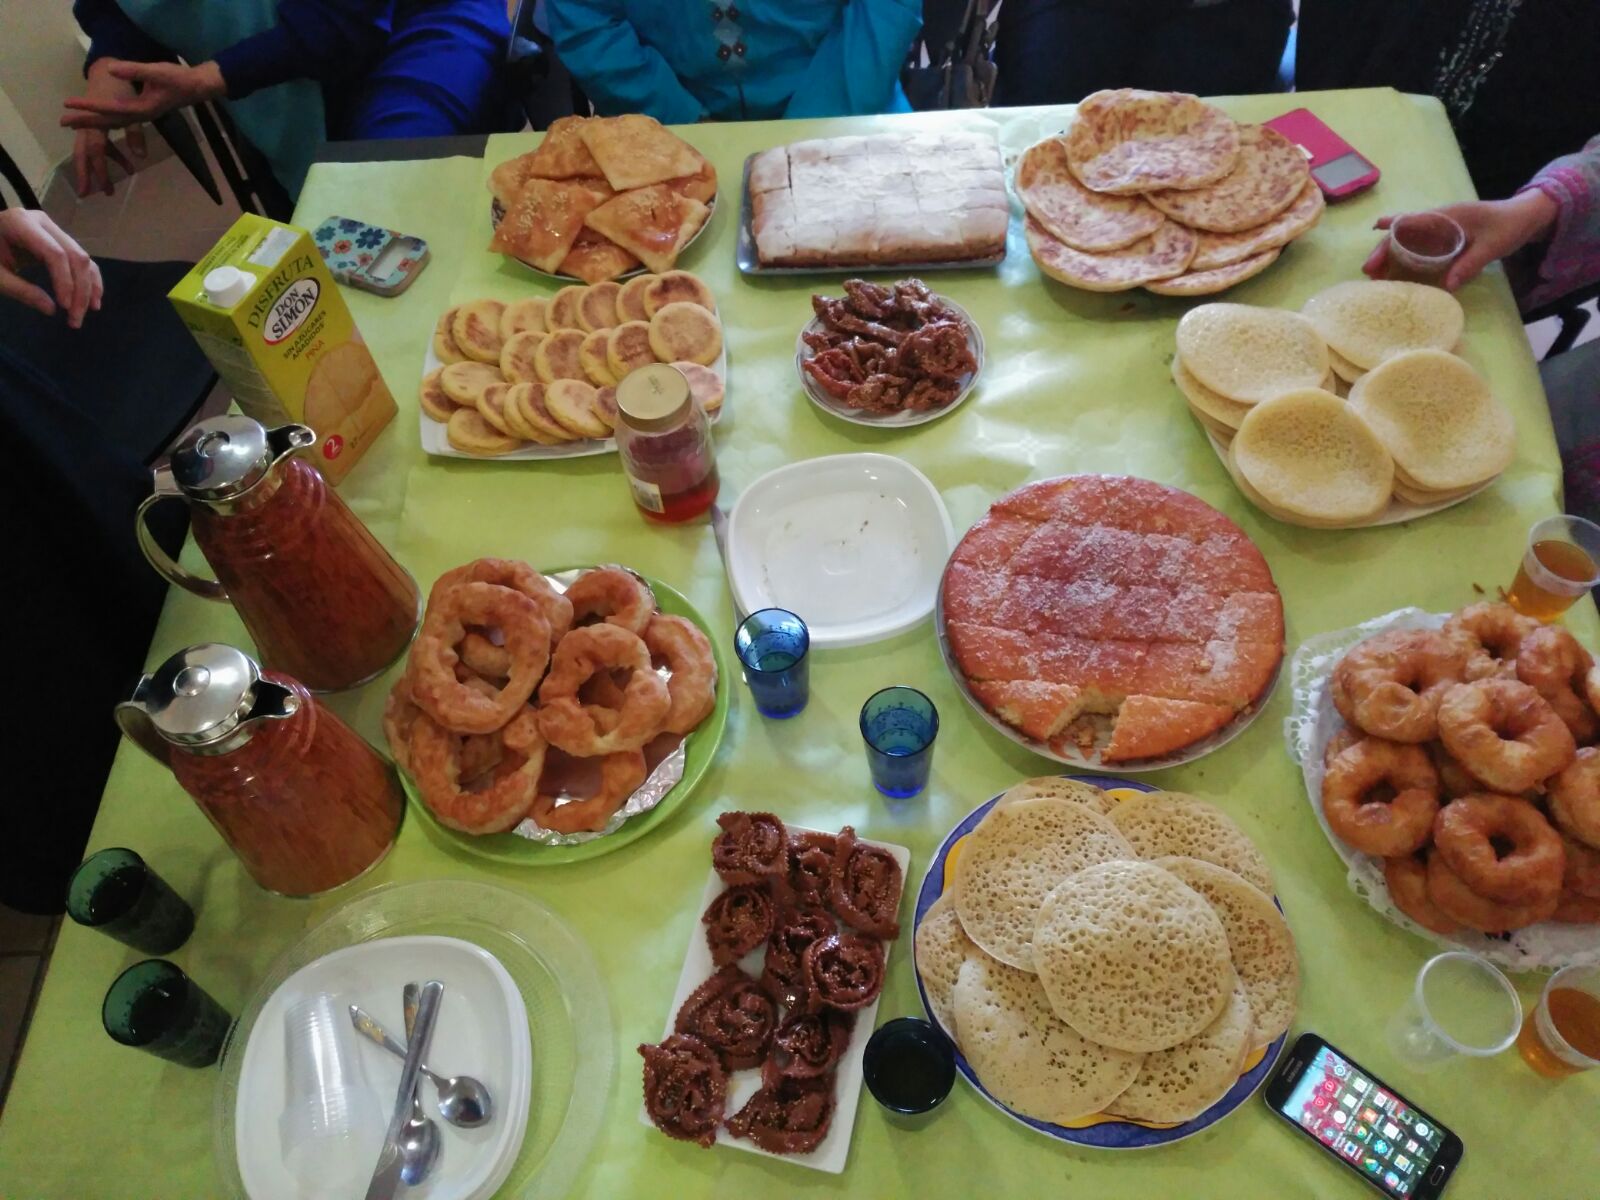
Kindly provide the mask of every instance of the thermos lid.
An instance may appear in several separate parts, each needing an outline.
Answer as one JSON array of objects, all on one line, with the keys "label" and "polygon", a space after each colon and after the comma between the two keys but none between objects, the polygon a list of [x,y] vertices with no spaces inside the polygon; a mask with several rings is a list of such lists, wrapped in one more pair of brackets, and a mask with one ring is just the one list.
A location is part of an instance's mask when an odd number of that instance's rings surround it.
[{"label": "thermos lid", "polygon": [[233,734],[253,710],[260,673],[257,664],[242,651],[222,643],[205,643],[187,647],[170,657],[153,672],[140,679],[131,701],[146,712],[153,726],[166,741],[191,747],[216,741]]},{"label": "thermos lid", "polygon": [[617,386],[616,397],[620,419],[632,430],[648,433],[660,432],[673,428],[682,418],[684,411],[691,402],[691,390],[684,374],[669,364],[658,363],[641,367],[629,373]]},{"label": "thermos lid", "polygon": [[172,478],[185,493],[203,500],[224,500],[247,491],[265,478],[278,458],[290,450],[313,443],[316,437],[306,426],[290,425],[269,431],[248,416],[228,414],[201,421],[185,433],[171,455]]}]

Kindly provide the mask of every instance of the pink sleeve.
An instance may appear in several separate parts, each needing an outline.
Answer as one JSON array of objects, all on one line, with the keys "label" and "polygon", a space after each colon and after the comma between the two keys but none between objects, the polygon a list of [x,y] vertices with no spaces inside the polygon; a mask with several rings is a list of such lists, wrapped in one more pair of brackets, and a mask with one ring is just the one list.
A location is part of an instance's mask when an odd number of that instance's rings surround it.
[{"label": "pink sleeve", "polygon": [[1579,152],[1552,161],[1518,192],[1539,189],[1559,206],[1554,231],[1536,268],[1536,280],[1522,301],[1525,308],[1536,308],[1578,288],[1600,280],[1600,137],[1595,137]]}]

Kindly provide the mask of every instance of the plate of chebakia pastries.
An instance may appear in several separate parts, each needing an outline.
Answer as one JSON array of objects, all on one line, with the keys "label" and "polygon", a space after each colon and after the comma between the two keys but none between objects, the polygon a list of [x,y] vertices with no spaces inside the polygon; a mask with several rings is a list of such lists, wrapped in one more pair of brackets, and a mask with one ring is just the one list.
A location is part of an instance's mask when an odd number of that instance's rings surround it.
[{"label": "plate of chebakia pastries", "polygon": [[672,270],[561,288],[553,297],[529,296],[509,301],[487,298],[469,299],[440,314],[425,360],[419,396],[421,443],[427,453],[440,456],[546,459],[607,453],[615,449],[616,385],[639,366],[668,362],[684,374],[694,395],[714,422],[720,417],[725,396],[726,351],[715,299],[703,281],[687,271]]}]

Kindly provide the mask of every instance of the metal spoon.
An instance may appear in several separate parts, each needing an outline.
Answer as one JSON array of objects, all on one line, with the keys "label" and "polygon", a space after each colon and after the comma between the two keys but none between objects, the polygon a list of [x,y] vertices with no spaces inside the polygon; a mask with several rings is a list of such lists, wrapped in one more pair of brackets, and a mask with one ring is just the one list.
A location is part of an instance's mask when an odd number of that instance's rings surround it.
[{"label": "metal spoon", "polygon": [[[424,1065],[420,1070],[436,1086],[440,1116],[449,1123],[459,1128],[477,1128],[493,1118],[493,1101],[488,1089],[478,1080],[469,1076],[443,1078]],[[373,1018],[357,1005],[352,1004],[349,1011],[354,1028],[364,1037],[400,1057],[404,1057],[405,1047],[398,1042]]]},{"label": "metal spoon", "polygon": [[[425,1114],[419,1097],[413,1092],[412,1114],[400,1133],[399,1144],[402,1160],[401,1179],[407,1187],[416,1187],[428,1176],[438,1159],[442,1148],[438,1125]],[[405,986],[403,999],[405,1023],[409,1040],[412,1035],[417,1013],[420,991],[418,985],[412,983]]]}]

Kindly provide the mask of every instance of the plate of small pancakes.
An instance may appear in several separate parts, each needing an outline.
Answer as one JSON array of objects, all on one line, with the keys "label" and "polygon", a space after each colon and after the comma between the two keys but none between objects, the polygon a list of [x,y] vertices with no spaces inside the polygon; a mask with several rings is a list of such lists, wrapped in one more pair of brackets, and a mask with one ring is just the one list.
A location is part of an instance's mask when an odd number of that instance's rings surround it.
[{"label": "plate of small pancakes", "polygon": [[1458,300],[1440,289],[1414,283],[1360,280],[1335,285],[1311,297],[1299,312],[1239,304],[1211,303],[1192,309],[1178,324],[1172,379],[1241,492],[1260,510],[1283,522],[1315,528],[1348,528],[1405,522],[1460,503],[1491,485],[1513,458],[1515,441],[1513,420],[1478,371],[1457,354],[1465,317]]},{"label": "plate of small pancakes", "polygon": [[1110,293],[1140,287],[1160,295],[1197,296],[1224,291],[1269,268],[1287,245],[1315,226],[1324,209],[1324,199],[1299,148],[1268,125],[1240,125],[1221,110],[1190,95],[1123,88],[1095,93],[1081,101],[1067,130],[1030,146],[1018,161],[1013,183],[1025,210],[1024,233],[1040,272],[1077,289]]},{"label": "plate of small pancakes", "polygon": [[552,297],[527,296],[508,302],[487,298],[472,299],[441,313],[425,359],[419,398],[420,439],[426,453],[441,456],[543,460],[607,453],[615,449],[616,384],[634,369],[655,362],[669,363],[683,373],[696,399],[715,423],[724,405],[727,356],[714,297],[701,279],[684,270],[634,276],[622,284],[612,281],[564,287]]},{"label": "plate of small pancakes", "polygon": [[958,1071],[987,1101],[1029,1129],[1060,1141],[1104,1149],[1137,1149],[1184,1140],[1231,1113],[1261,1086],[1281,1049],[1298,1001],[1299,967],[1294,937],[1274,897],[1271,868],[1247,834],[1220,809],[1195,797],[1109,777],[1087,775],[1028,779],[974,809],[944,838],[922,882],[915,905],[914,961],[920,995],[929,1016],[956,1044]]},{"label": "plate of small pancakes", "polygon": [[638,113],[611,117],[562,117],[553,122],[536,149],[496,165],[490,176],[492,237],[490,247],[544,276],[592,283],[631,276],[647,270],[658,273],[672,270],[680,253],[708,227],[718,194],[716,169],[693,147],[652,118]]}]

